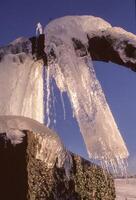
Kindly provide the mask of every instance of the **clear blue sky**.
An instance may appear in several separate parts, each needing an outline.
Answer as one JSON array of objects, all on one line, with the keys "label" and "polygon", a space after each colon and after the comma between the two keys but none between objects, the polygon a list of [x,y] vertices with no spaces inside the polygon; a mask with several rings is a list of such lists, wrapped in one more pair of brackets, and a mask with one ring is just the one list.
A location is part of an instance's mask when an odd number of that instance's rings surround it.
[{"label": "clear blue sky", "polygon": [[[135,9],[135,0],[32,0],[21,0],[23,1],[15,0],[1,0],[0,3],[0,46],[8,43],[18,37],[23,36],[27,37],[31,36],[35,34],[35,27],[36,23],[40,21],[44,26],[52,19],[66,15],[91,15],[98,16],[103,18],[115,26],[119,26],[131,32],[135,33],[136,28]],[[136,73],[114,64],[99,63],[94,63],[97,76],[101,83],[114,116],[116,121],[123,136],[127,144],[129,150],[131,154],[130,160],[131,164],[136,166],[136,94],[135,90],[136,80]],[[69,102],[66,97],[64,97],[65,101],[66,111],[66,120],[63,120],[63,113],[62,108],[60,104],[60,99],[59,94],[60,93],[56,92],[57,106],[57,124],[56,129],[59,133],[65,144],[69,149],[86,157],[87,156],[84,144],[78,128],[77,123],[73,120]]]}]

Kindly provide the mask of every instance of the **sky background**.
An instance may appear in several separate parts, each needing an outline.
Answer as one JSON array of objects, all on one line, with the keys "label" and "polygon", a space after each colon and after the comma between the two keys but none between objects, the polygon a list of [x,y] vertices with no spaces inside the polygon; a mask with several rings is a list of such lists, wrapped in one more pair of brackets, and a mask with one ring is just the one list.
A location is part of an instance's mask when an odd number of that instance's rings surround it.
[{"label": "sky background", "polygon": [[[0,3],[0,46],[6,45],[8,43],[21,36],[28,37],[35,35],[35,27],[37,22],[41,22],[44,27],[52,20],[59,17],[67,15],[91,15],[98,16],[106,20],[114,26],[119,26],[135,34],[136,29],[135,8],[135,0],[21,0],[23,1],[15,0],[1,0]],[[136,93],[135,89],[136,81],[136,73],[123,67],[109,63],[95,62],[94,64],[97,77],[101,84],[113,114],[131,155],[129,159],[130,167],[130,171],[136,173]],[[64,143],[68,149],[81,155],[88,158],[83,140],[76,122],[72,117],[72,112],[69,101],[65,95],[64,96],[66,111],[66,119],[64,120],[62,107],[60,101],[60,96],[58,91],[56,91],[56,99],[57,121],[55,128],[61,137]]]}]

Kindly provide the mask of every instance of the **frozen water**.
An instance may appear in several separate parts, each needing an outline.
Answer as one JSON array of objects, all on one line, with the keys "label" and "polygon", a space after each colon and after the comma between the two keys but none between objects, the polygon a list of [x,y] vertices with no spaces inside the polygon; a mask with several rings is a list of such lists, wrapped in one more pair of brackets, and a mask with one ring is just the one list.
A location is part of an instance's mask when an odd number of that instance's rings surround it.
[{"label": "frozen water", "polygon": [[38,159],[46,163],[46,165],[50,168],[54,167],[55,163],[56,163],[59,168],[64,166],[64,167],[67,177],[72,164],[72,163],[70,154],[68,153],[60,139],[58,135],[53,131],[52,131],[42,124],[32,119],[24,117],[18,116],[0,116],[0,133],[5,133],[6,131],[7,140],[8,138],[11,142],[11,143],[15,145],[21,143],[25,134],[21,131],[25,130],[32,131],[34,135],[34,136],[37,140],[36,155],[36,159]]},{"label": "frozen water", "polygon": [[38,24],[37,22],[36,31],[36,36],[40,35],[38,34],[43,34],[42,26],[40,22]]},{"label": "frozen water", "polygon": [[[22,131],[27,130],[32,131],[37,134],[34,135],[37,139],[36,159],[42,160],[49,167],[53,167],[57,162],[57,166],[60,167],[64,166],[67,176],[71,165],[69,161],[70,154],[66,150],[57,134],[44,126],[42,123],[44,122],[44,106],[43,99],[44,101],[43,86],[43,66],[42,62],[35,61],[32,56],[30,51],[31,47],[29,43],[26,45],[27,40],[20,38],[15,41],[11,43],[8,47],[0,50],[3,55],[2,59],[0,63],[0,127],[0,133],[6,133],[7,138],[14,145],[18,144],[22,142],[25,135]],[[49,95],[50,97],[50,88],[48,88]],[[48,72],[48,82],[50,81]]]},{"label": "frozen water", "polygon": [[24,116],[29,117],[36,120],[40,122],[43,122],[43,90],[42,67],[41,63],[37,62],[33,60],[31,55],[27,55],[24,53],[14,54],[10,53],[5,55],[3,59],[0,63],[0,115],[13,115]]},{"label": "frozen water", "polygon": [[[71,16],[55,20],[46,27],[44,32],[46,40],[45,51],[48,56],[48,63],[46,81],[47,100],[46,101],[46,113],[47,125],[50,125],[50,104],[52,92],[51,80],[53,77],[61,93],[66,92],[70,100],[73,111],[73,114],[78,123],[86,145],[88,153],[90,158],[102,160],[102,165],[106,167],[110,165],[116,172],[118,167],[123,171],[125,171],[124,159],[128,157],[128,151],[116,124],[110,109],[107,103],[103,92],[99,82],[96,77],[90,57],[87,53],[88,37],[97,33],[102,33],[107,30],[106,34],[111,31],[111,25],[103,20],[92,16]],[[23,46],[20,45],[24,39],[18,39],[10,45],[15,48],[4,49],[3,55],[5,54],[0,63],[0,92],[0,115],[13,115],[29,117],[43,123],[44,119],[44,103],[43,70],[42,63],[33,60],[29,47],[26,54],[23,50]],[[46,145],[51,149],[51,144],[46,144],[46,142],[43,138],[43,136],[39,136],[39,140],[41,144],[41,148],[36,157],[46,160]],[[14,127],[15,133],[13,134],[13,129],[6,130],[9,138],[15,143],[20,143],[23,136],[20,134],[21,138],[15,140],[15,135],[20,133],[17,131],[21,129]],[[84,50],[78,49],[76,51],[72,39],[75,39],[84,44]],[[53,160],[51,152],[48,151],[50,155],[47,160]],[[55,140],[54,144],[56,148],[59,143]],[[61,157],[66,157],[64,154],[58,153]],[[115,28],[115,35],[119,29]],[[63,152],[62,148],[56,152]],[[118,44],[115,44],[115,48],[118,48]],[[124,31],[119,38],[123,37]],[[120,55],[124,56],[122,50]],[[52,50],[54,54],[50,54]],[[64,159],[60,159],[60,163]]]},{"label": "frozen water", "polygon": [[115,172],[119,169],[124,172],[126,171],[124,159],[128,157],[128,152],[125,144],[118,128],[116,124],[110,109],[107,103],[103,92],[99,82],[96,77],[93,66],[91,60],[88,55],[84,56],[79,56],[82,55],[79,48],[77,53],[72,42],[72,38],[79,40],[83,44],[87,44],[87,33],[92,34],[100,30],[102,31],[111,28],[111,25],[99,18],[92,17],[86,16],[82,17],[78,16],[72,17],[66,17],[55,20],[48,25],[45,29],[46,45],[46,51],[49,56],[51,51],[55,52],[56,58],[49,57],[50,61],[49,67],[50,69],[50,76],[54,78],[59,89],[61,93],[66,92],[70,100],[74,115],[78,123],[86,145],[88,153],[90,158],[95,159],[101,160],[103,164],[107,169],[110,165]]}]

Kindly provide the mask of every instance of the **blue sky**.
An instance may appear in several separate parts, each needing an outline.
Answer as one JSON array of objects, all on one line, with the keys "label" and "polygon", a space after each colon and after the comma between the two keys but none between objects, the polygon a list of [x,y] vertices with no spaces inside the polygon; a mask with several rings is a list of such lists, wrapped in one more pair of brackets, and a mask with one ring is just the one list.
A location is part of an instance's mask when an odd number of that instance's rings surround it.
[{"label": "blue sky", "polygon": [[[0,5],[0,22],[1,26],[0,31],[0,46],[4,45],[17,38],[21,36],[29,37],[35,34],[35,27],[36,23],[40,21],[44,26],[50,21],[55,18],[67,15],[92,15],[101,17],[109,22],[114,26],[119,26],[131,32],[135,33],[136,29],[135,8],[135,0],[25,0],[21,1],[15,0],[1,0]],[[135,106],[136,98],[135,86],[136,84],[136,73],[133,72],[115,64],[95,62],[94,64],[97,76],[102,85],[104,91],[106,95],[107,100],[110,106],[116,121],[123,136],[126,142],[131,155],[130,159],[132,164],[131,165],[136,170],[134,163],[136,163],[136,121],[135,123],[136,115],[136,104]],[[66,113],[66,120],[63,119],[63,111],[60,102],[59,92],[57,90],[56,95],[57,103],[56,101],[57,111],[57,124],[55,128],[57,130],[65,144],[69,149],[83,156],[87,157],[85,146],[84,144],[76,122],[72,117],[72,113],[69,102],[66,96],[64,96],[65,101]]]}]

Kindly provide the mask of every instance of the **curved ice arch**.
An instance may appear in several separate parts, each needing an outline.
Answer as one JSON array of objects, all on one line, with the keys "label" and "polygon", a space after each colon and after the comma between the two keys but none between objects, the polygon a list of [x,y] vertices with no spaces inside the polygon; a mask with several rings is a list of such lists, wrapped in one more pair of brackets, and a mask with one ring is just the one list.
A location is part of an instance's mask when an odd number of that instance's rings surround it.
[{"label": "curved ice arch", "polygon": [[[45,29],[46,46],[45,50],[48,56],[50,72],[50,76],[54,78],[58,87],[61,92],[67,92],[68,96],[70,100],[74,115],[78,123],[86,145],[89,157],[95,159],[102,160],[103,165],[107,166],[110,165],[116,170],[117,167],[121,168],[123,171],[125,167],[124,159],[128,157],[129,153],[118,128],[116,124],[101,87],[99,81],[97,80],[90,56],[87,54],[83,54],[86,56],[79,56],[82,54],[76,52],[74,46],[72,39],[74,38],[78,40],[87,47],[88,41],[87,34],[91,35],[95,34],[100,31],[102,33],[103,31],[111,28],[111,25],[105,21],[99,18],[91,16],[70,16],[66,17],[60,18],[51,22]],[[53,51],[55,56],[51,57],[51,51]]]}]

